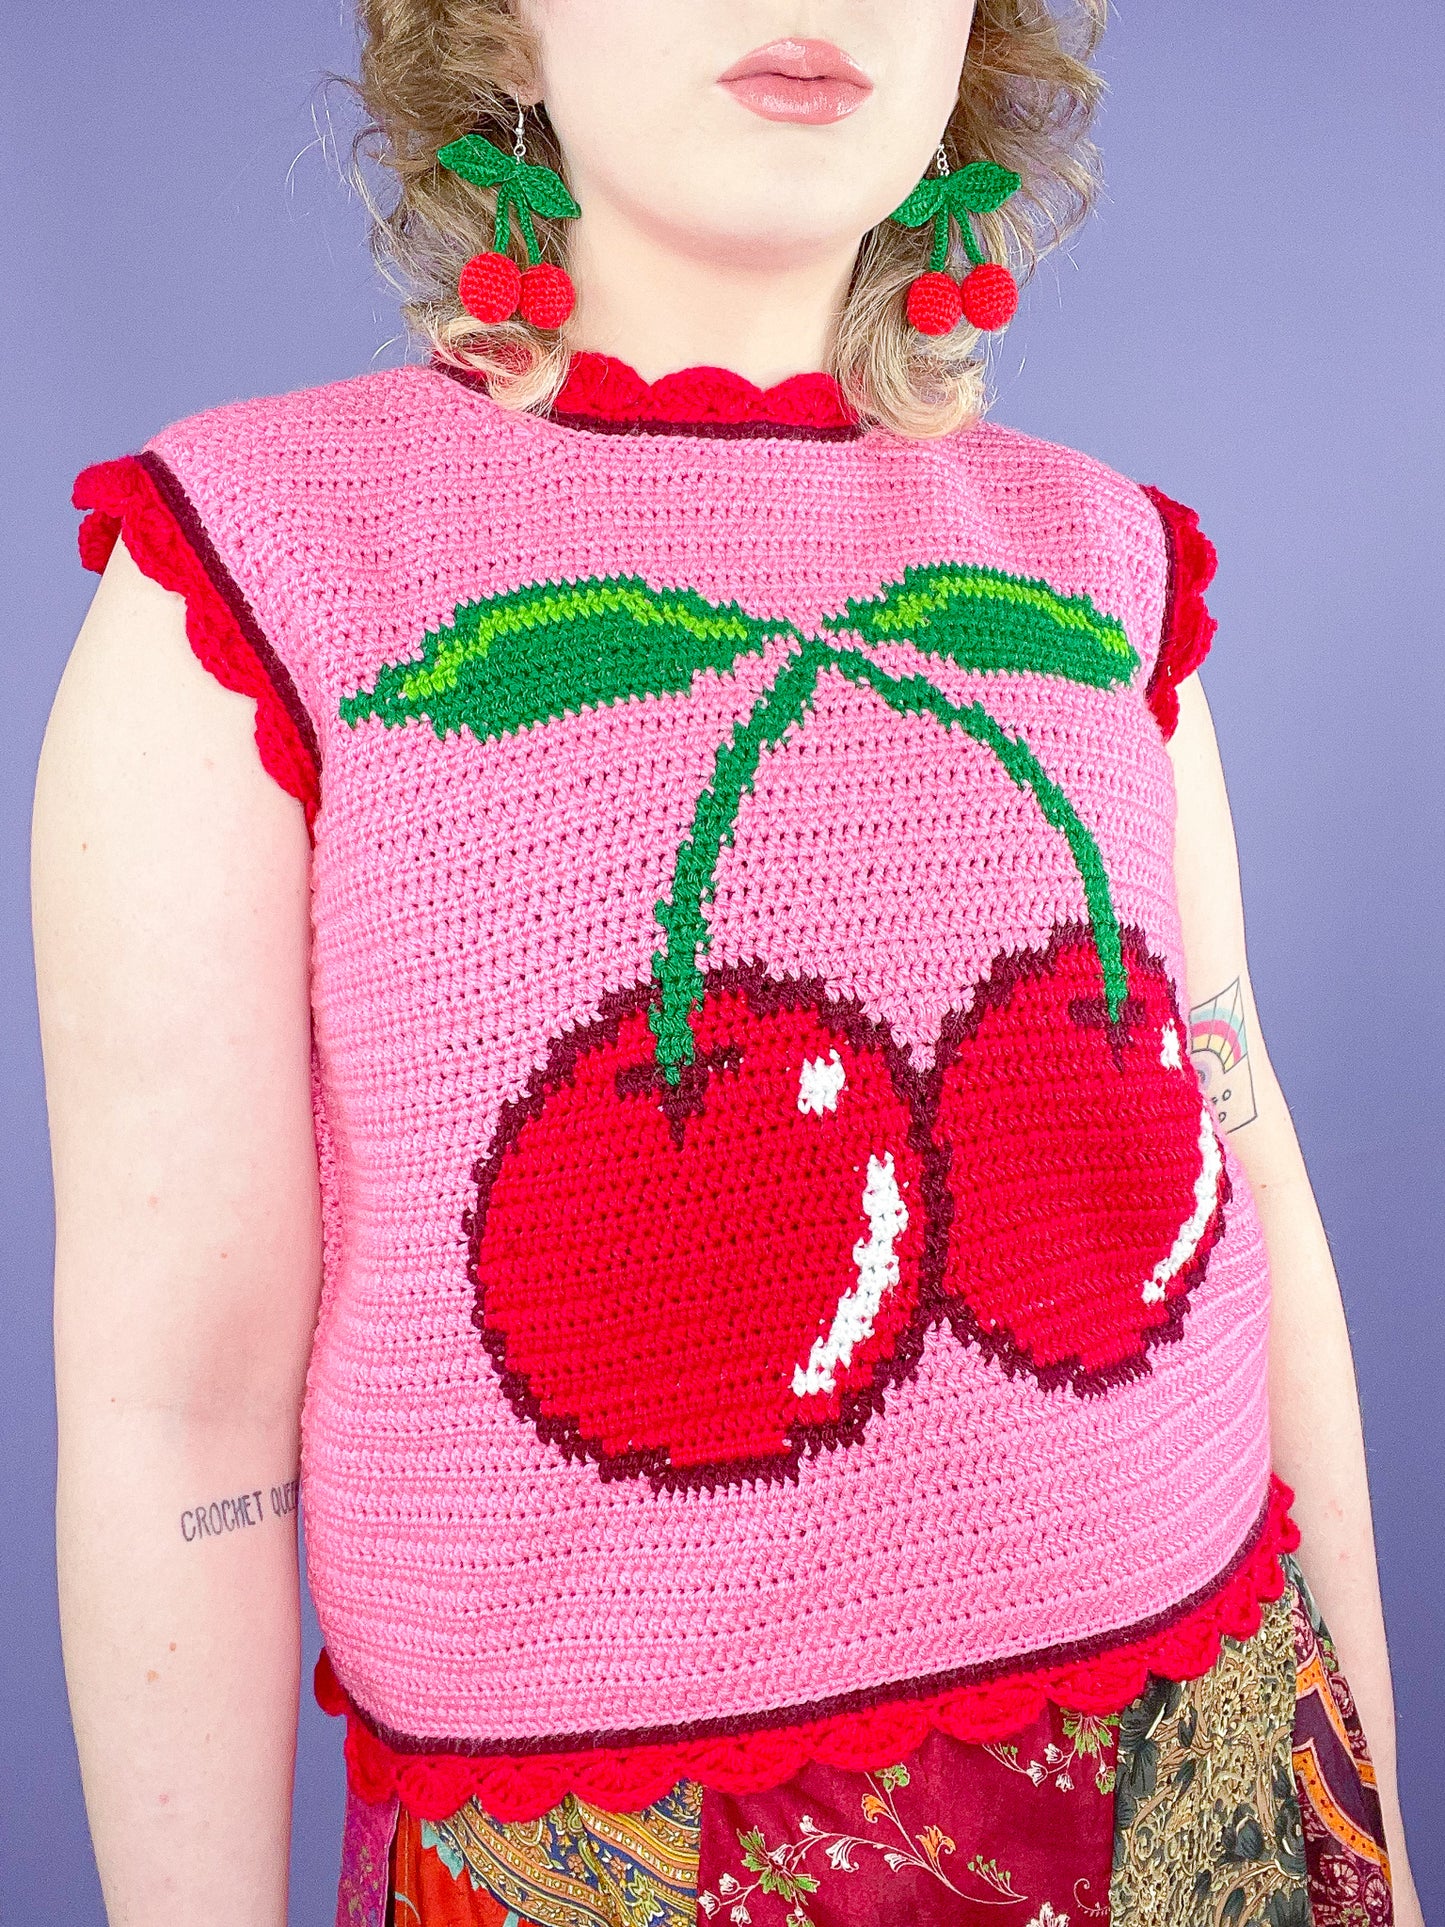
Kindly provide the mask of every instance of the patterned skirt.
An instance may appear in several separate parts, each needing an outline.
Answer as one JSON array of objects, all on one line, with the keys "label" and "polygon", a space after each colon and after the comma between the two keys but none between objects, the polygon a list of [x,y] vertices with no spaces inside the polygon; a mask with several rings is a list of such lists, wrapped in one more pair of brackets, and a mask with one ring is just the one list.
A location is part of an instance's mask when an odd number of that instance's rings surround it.
[{"label": "patterned skirt", "polygon": [[946,1927],[1110,1927],[1384,1927],[1393,1914],[1375,1779],[1348,1687],[1299,1568],[1287,1558],[1288,1587],[1247,1642],[1226,1641],[1211,1672],[1185,1685],[1156,1680],[1123,1714],[1104,1718],[1052,1708],[1006,1743],[968,1744],[934,1733],[911,1755],[870,1774],[814,1765],[767,1793],[730,1798],[685,1779],[640,1813],[609,1813],[570,1796],[538,1821],[499,1823],[473,1801],[440,1823],[350,1800],[338,1916],[339,1927],[689,1927],[711,1921],[744,1927]]}]

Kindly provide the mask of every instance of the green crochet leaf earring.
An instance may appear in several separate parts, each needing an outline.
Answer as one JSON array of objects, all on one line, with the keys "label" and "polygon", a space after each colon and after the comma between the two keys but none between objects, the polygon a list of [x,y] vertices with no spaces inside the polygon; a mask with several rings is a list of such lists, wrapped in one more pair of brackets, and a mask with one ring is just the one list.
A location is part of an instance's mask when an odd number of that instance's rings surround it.
[{"label": "green crochet leaf earring", "polygon": [[[467,181],[497,190],[494,251],[474,254],[462,268],[457,291],[463,307],[478,320],[494,326],[517,314],[537,328],[554,329],[562,327],[575,307],[575,287],[563,268],[543,261],[533,215],[551,219],[575,219],[581,211],[559,174],[525,160],[525,109],[519,104],[513,153],[511,157],[480,135],[468,134],[438,150],[438,163]],[[524,273],[508,251],[514,213],[522,233],[529,264]]]},{"label": "green crochet leaf earring", "polygon": [[[986,260],[975,237],[971,216],[996,210],[1021,187],[1020,175],[990,161],[977,161],[951,173],[943,144],[939,144],[935,172],[925,177],[889,219],[905,227],[934,226],[928,270],[912,282],[907,299],[908,320],[921,333],[935,337],[950,332],[965,317],[977,330],[992,331],[1005,327],[1017,310],[1019,289],[1008,267]],[[957,222],[971,269],[960,284],[946,272],[953,221]]]}]

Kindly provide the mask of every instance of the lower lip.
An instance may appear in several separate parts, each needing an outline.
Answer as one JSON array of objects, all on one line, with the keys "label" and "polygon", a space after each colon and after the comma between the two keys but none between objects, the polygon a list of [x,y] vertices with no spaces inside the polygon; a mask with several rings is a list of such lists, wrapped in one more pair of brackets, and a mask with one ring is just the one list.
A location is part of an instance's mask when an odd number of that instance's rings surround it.
[{"label": "lower lip", "polygon": [[848,117],[866,101],[870,90],[843,79],[804,79],[773,73],[762,73],[720,83],[731,96],[755,114],[768,120],[806,124],[830,124]]}]

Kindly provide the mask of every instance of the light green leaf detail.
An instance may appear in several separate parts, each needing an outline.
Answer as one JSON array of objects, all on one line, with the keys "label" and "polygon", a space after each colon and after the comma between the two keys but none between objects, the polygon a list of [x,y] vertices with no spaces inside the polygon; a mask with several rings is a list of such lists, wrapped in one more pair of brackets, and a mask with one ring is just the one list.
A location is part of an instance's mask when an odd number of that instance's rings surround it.
[{"label": "light green leaf detail", "polygon": [[1032,793],[1044,819],[1065,837],[1080,876],[1099,958],[1110,1022],[1118,1019],[1128,988],[1119,927],[1107,874],[1097,843],[1063,789],[1050,778],[1024,739],[1009,734],[980,703],[955,704],[923,676],[894,677],[855,648],[837,649],[819,638],[801,643],[746,719],[737,723],[717,752],[711,782],[697,799],[693,822],[676,855],[671,891],[653,909],[664,940],[651,963],[660,998],[648,1014],[665,1080],[675,1085],[696,1056],[690,1018],[704,994],[703,964],[711,939],[709,919],[717,867],[723,848],[732,842],[743,797],[752,790],[763,753],[803,719],[812,706],[819,676],[829,667],[873,691],[897,713],[929,715],[946,728],[954,726],[991,750],[1013,782]]},{"label": "light green leaf detail", "polygon": [[769,638],[790,631],[787,622],[753,618],[735,604],[715,605],[690,590],[658,590],[638,578],[613,577],[527,587],[491,599],[458,605],[452,623],[426,635],[420,659],[384,665],[371,686],[341,700],[340,717],[353,726],[369,716],[393,726],[419,716],[430,721],[439,738],[465,729],[484,741],[538,722],[633,697],[684,692],[700,670],[728,671],[740,656],[758,653]]},{"label": "light green leaf detail", "polygon": [[1121,621],[1100,612],[1087,596],[1064,597],[1042,581],[982,567],[946,563],[913,568],[872,598],[855,600],[825,624],[833,633],[853,631],[869,642],[909,641],[926,652],[945,656],[966,669],[1054,674],[1101,689],[1128,683],[1140,664]]}]

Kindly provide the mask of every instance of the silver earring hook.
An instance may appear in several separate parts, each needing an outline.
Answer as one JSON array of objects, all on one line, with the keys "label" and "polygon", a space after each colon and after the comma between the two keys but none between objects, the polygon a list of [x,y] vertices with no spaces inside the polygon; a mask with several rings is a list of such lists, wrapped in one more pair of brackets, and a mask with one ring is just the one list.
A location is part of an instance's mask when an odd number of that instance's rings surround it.
[{"label": "silver earring hook", "polygon": [[935,159],[937,174],[941,177],[947,177],[950,173],[950,166],[945,149],[944,141],[940,140]]},{"label": "silver earring hook", "polygon": [[525,160],[525,115],[526,111],[522,104],[517,102],[518,115],[514,139],[514,157],[519,163]]}]

